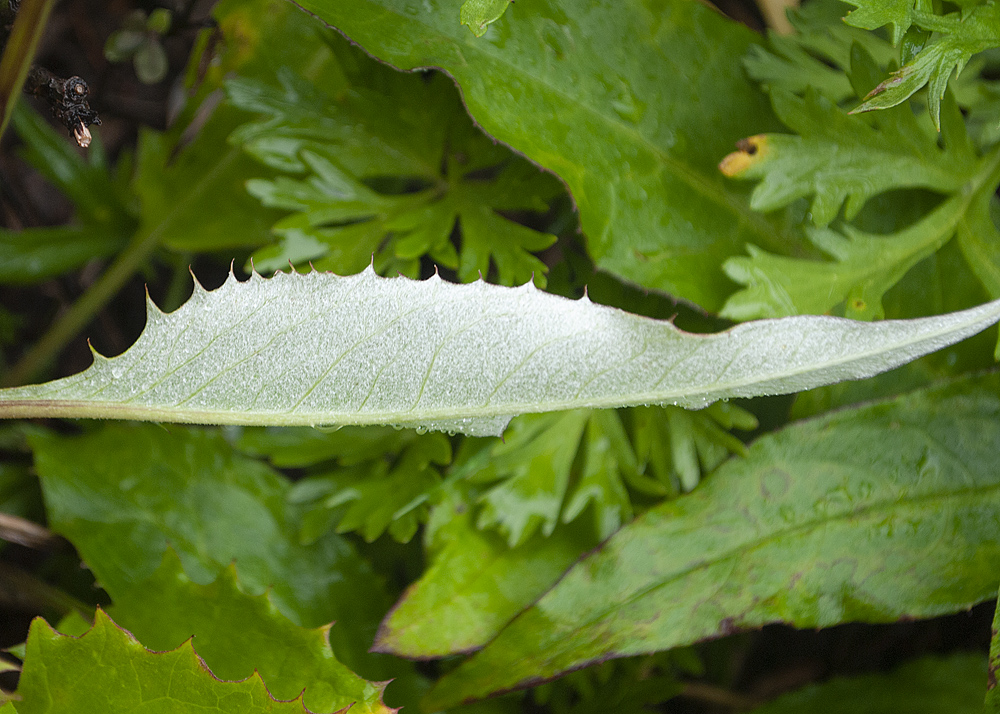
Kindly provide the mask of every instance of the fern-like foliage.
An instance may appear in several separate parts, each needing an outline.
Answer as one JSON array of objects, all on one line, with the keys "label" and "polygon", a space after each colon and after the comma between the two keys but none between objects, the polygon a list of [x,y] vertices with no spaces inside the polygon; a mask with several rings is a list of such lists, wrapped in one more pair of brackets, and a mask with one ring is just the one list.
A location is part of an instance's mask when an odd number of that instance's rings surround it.
[{"label": "fern-like foliage", "polygon": [[228,95],[236,106],[268,117],[242,126],[231,139],[262,162],[287,174],[271,180],[250,180],[247,188],[266,206],[290,212],[272,228],[280,241],[253,254],[256,269],[269,271],[310,262],[317,268],[345,274],[361,270],[373,260],[379,272],[419,275],[422,255],[455,272],[464,282],[488,275],[503,284],[520,284],[532,279],[544,286],[546,266],[532,254],[551,246],[556,237],[511,219],[542,215],[554,198],[564,193],[557,179],[543,172],[486,136],[472,124],[450,79],[438,73],[404,75],[373,61],[339,36],[317,36],[330,47],[320,82],[312,82],[287,68],[279,73],[281,87],[239,78],[228,83]]},{"label": "fern-like foliage", "polygon": [[939,125],[941,102],[952,74],[959,75],[974,55],[1000,46],[1000,4],[965,0],[955,3],[961,10],[941,15],[930,11],[930,4],[911,0],[847,0],[859,8],[845,18],[853,26],[871,30],[890,25],[893,44],[898,44],[908,35],[912,42],[903,44],[905,64],[871,91],[854,111],[862,112],[899,105],[927,85],[927,105],[935,125]]},{"label": "fern-like foliage", "polygon": [[[791,40],[779,40],[776,56],[761,50],[747,60],[766,80],[776,114],[794,134],[766,134],[749,138],[719,166],[728,176],[759,181],[752,198],[752,207],[765,212],[800,205],[811,246],[804,246],[799,255],[779,255],[748,245],[749,257],[732,258],[723,266],[730,277],[745,287],[728,299],[722,314],[737,320],[807,313],[836,313],[859,319],[884,317],[883,297],[915,264],[934,254],[956,234],[969,266],[990,294],[1000,294],[1000,264],[995,248],[998,231],[991,217],[995,189],[1000,180],[1000,154],[991,149],[981,154],[966,127],[958,102],[948,93],[940,107],[939,134],[929,116],[907,102],[869,115],[848,114],[841,82],[831,82],[826,74],[817,74],[815,83],[766,79],[760,68],[774,62]],[[857,98],[866,96],[885,74],[882,62],[840,29],[824,35],[821,20],[819,25],[804,25],[805,35],[833,38],[841,43],[840,49],[815,50],[816,43],[797,42],[804,53],[807,49],[844,71],[825,66],[830,72],[838,72]],[[964,93],[968,102],[977,91],[968,85]],[[927,190],[941,198],[927,200]],[[848,55],[849,62],[831,60]],[[926,206],[915,215],[913,206]]]},{"label": "fern-like foliage", "polygon": [[714,469],[732,453],[743,453],[743,444],[728,432],[731,428],[750,430],[757,426],[753,415],[729,403],[718,403],[696,413],[672,407],[658,408],[643,407],[614,411],[585,410],[519,417],[512,422],[503,442],[489,443],[456,470],[484,488],[477,500],[481,506],[477,522],[478,528],[496,528],[514,548],[539,531],[550,536],[559,522],[568,523],[589,512],[597,539],[605,539],[651,500],[655,502],[693,489],[703,474]]}]

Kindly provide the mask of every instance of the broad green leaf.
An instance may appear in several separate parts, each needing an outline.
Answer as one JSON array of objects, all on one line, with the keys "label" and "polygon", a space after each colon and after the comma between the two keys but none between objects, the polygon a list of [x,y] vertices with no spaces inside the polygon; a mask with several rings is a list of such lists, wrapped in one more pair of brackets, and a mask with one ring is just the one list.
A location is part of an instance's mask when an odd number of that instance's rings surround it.
[{"label": "broad green leaf", "polygon": [[111,359],[95,354],[95,363],[82,374],[44,384],[0,391],[0,417],[55,416],[270,425],[393,424],[482,435],[499,434],[514,413],[667,402],[697,409],[723,398],[794,392],[823,384],[871,376],[984,330],[1000,317],[1000,302],[945,316],[868,324],[827,317],[805,316],[740,325],[714,336],[684,333],[667,321],[655,321],[582,300],[572,301],[538,291],[531,283],[516,289],[477,283],[456,286],[434,277],[424,282],[380,278],[369,270],[355,276],[279,274],[268,280],[254,274],[245,284],[232,278],[213,293],[198,288],[186,304],[167,316],[150,304],[147,328],[128,352]]},{"label": "broad green leaf", "polygon": [[984,659],[980,654],[962,653],[943,658],[928,657],[903,665],[891,673],[837,678],[822,684],[811,685],[800,690],[782,696],[770,703],[752,710],[751,714],[834,714],[938,714],[942,712],[953,714],[980,714],[982,710],[982,692],[985,675]]},{"label": "broad green leaf", "polygon": [[895,400],[837,412],[819,419],[796,423],[753,443],[746,458],[729,461],[692,493],[656,507],[616,533],[599,550],[580,561],[547,593],[503,630],[486,648],[439,681],[426,702],[429,710],[543,680],[596,661],[663,650],[779,621],[801,628],[824,627],[844,622],[892,622],[904,617],[930,617],[963,609],[995,595],[1000,552],[995,533],[1000,513],[1000,483],[994,459],[1000,444],[1000,376],[994,374],[951,382]]},{"label": "broad green leaf", "polygon": [[[305,176],[250,181],[247,188],[266,206],[293,212],[272,227],[282,242],[257,251],[252,258],[257,270],[267,272],[308,262],[318,269],[345,274],[360,271],[374,259],[378,272],[417,275],[420,256],[427,254],[439,264],[457,270],[464,283],[489,274],[492,257],[500,283],[524,283],[534,275],[542,287],[547,266],[531,254],[551,246],[556,238],[505,219],[498,211],[544,213],[552,199],[564,192],[558,181],[487,137],[473,125],[451,80],[443,75],[403,74],[373,60],[338,34],[317,34],[312,41],[317,48],[328,47],[320,83],[308,82],[287,67],[279,73],[280,88],[248,80],[235,80],[227,84],[228,97],[240,108],[267,115],[267,120],[242,125],[230,139],[273,168]],[[461,250],[457,252],[450,237],[459,228]]]},{"label": "broad green leaf", "polygon": [[[1000,46],[1000,6],[987,2],[966,12],[937,16],[917,11],[913,16],[923,28],[942,34],[916,55],[912,60],[875,88],[853,112],[862,112],[896,106],[927,85],[927,105],[935,125],[939,124],[940,103],[952,74],[960,74],[973,55],[988,49]],[[911,0],[903,0],[904,5]]]},{"label": "broad green leaf", "polygon": [[449,499],[434,508],[449,511],[450,520],[437,536],[432,564],[388,614],[380,627],[373,650],[411,658],[439,657],[473,650],[483,646],[520,612],[548,590],[577,558],[598,543],[590,526],[580,522],[557,526],[548,538],[536,534],[521,545],[511,549],[496,533],[478,530],[474,525],[474,513],[463,499]]},{"label": "broad green leaf", "polygon": [[31,440],[52,529],[69,538],[112,599],[124,594],[156,572],[169,546],[177,553],[188,575],[197,583],[208,584],[234,561],[247,591],[258,593],[266,589],[281,612],[303,626],[319,626],[334,620],[342,623],[331,632],[336,656],[353,667],[357,653],[366,649],[387,603],[369,568],[346,541],[332,533],[307,546],[298,543],[299,516],[287,502],[288,482],[266,465],[235,453],[219,433],[175,427],[169,431],[155,425],[110,425],[76,438],[37,433]]},{"label": "broad green leaf", "polygon": [[148,649],[159,651],[173,650],[191,639],[199,655],[216,678],[232,681],[243,680],[257,673],[272,696],[280,701],[301,698],[306,708],[314,712],[338,711],[350,707],[350,712],[368,714],[387,714],[392,711],[381,702],[385,684],[372,684],[355,675],[335,658],[328,642],[329,625],[314,629],[302,628],[279,613],[267,594],[252,596],[245,593],[238,581],[238,565],[223,570],[215,581],[207,585],[200,585],[188,579],[174,551],[167,551],[164,561],[148,580],[139,583],[116,598],[108,614]]},{"label": "broad green leaf", "polygon": [[835,219],[845,202],[844,218],[852,220],[871,197],[892,189],[919,187],[950,195],[962,188],[976,171],[977,158],[969,145],[956,106],[950,110],[958,127],[949,136],[958,137],[943,148],[939,147],[935,137],[928,136],[908,105],[877,113],[872,123],[847,114],[826,99],[810,91],[802,98],[776,88],[771,93],[775,113],[795,134],[769,134],[748,139],[747,150],[728,155],[720,166],[723,173],[734,178],[759,180],[750,199],[754,210],[771,211],[788,205],[797,199],[812,196],[811,219],[816,225],[825,226]]},{"label": "broad green leaf", "polygon": [[480,37],[485,33],[488,26],[502,17],[509,7],[513,4],[513,0],[466,0],[461,7],[460,14],[461,23],[468,26],[476,37]]},{"label": "broad green leaf", "polygon": [[17,714],[132,714],[141,711],[183,714],[308,714],[300,697],[284,702],[274,699],[257,673],[238,683],[218,680],[199,658],[190,640],[170,652],[151,652],[99,610],[94,627],[80,638],[59,634],[40,618],[34,619],[29,633],[24,668],[19,681],[18,694],[22,699],[12,704]]},{"label": "broad green leaf", "polygon": [[688,299],[716,311],[731,287],[718,266],[750,241],[778,251],[798,237],[777,218],[761,216],[748,208],[745,189],[727,184],[714,167],[739,137],[775,126],[763,96],[745,81],[739,59],[757,39],[754,33],[704,4],[682,0],[604,0],[582,3],[539,0],[509,12],[479,39],[455,21],[455,3],[438,0],[370,0],[348,3],[332,0],[304,0],[298,4],[340,30],[377,57],[403,69],[441,67],[458,81],[469,113],[485,131],[564,179],[573,194],[590,250],[599,267],[634,282]]}]

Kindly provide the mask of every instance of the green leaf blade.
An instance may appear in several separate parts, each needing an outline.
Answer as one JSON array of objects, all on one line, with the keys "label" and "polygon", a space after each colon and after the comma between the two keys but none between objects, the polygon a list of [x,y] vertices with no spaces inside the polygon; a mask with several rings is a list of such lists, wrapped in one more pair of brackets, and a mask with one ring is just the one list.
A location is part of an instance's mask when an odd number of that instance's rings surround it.
[{"label": "green leaf blade", "polygon": [[176,554],[168,550],[162,564],[152,576],[116,597],[109,614],[148,648],[155,651],[171,651],[193,638],[198,653],[216,678],[240,682],[258,673],[273,698],[291,701],[300,697],[308,710],[316,712],[340,711],[346,708],[362,714],[390,714],[394,711],[384,705],[381,696],[385,686],[364,681],[338,661],[331,650],[328,638],[330,625],[308,630],[295,624],[280,613],[266,593],[255,596],[248,595],[238,582],[237,565],[226,568],[212,584],[200,585],[187,578]]},{"label": "green leaf blade", "polygon": [[602,548],[576,565],[556,586],[506,628],[487,648],[440,681],[426,703],[441,706],[546,679],[597,660],[662,650],[778,621],[801,627],[821,627],[849,621],[890,622],[902,617],[929,617],[966,608],[993,594],[1000,552],[992,534],[1000,514],[1000,486],[993,463],[1000,436],[1000,378],[994,375],[954,382],[898,399],[796,424],[756,441],[745,460],[731,461],[694,493],[657,507],[618,532]]},{"label": "green leaf blade", "polygon": [[719,399],[793,392],[828,383],[871,376],[983,330],[1000,318],[1000,301],[940,317],[867,324],[829,317],[803,316],[744,324],[714,335],[693,335],[680,331],[668,321],[655,321],[582,300],[572,301],[537,291],[531,283],[516,289],[477,283],[454,286],[434,277],[424,282],[379,278],[370,269],[355,276],[279,274],[269,280],[256,275],[243,284],[232,278],[211,294],[199,288],[184,306],[167,316],[150,304],[147,329],[131,349],[113,360],[95,354],[95,363],[82,374],[41,385],[0,391],[0,416],[11,418],[39,415],[267,425],[391,424],[483,435],[500,434],[513,414],[656,403],[702,408]]},{"label": "green leaf blade", "polygon": [[308,714],[300,697],[290,701],[278,701],[271,696],[260,677],[255,674],[242,682],[226,682],[216,679],[196,654],[190,640],[170,652],[150,652],[99,609],[94,627],[80,638],[61,635],[40,618],[34,619],[28,639],[25,663],[18,691],[22,699],[12,705],[18,714],[55,714],[60,711],[81,714],[127,714],[138,711],[167,711],[178,714]]},{"label": "green leaf blade", "polygon": [[[186,429],[164,430],[154,425],[112,425],[74,440],[38,434],[32,444],[52,527],[71,541],[113,599],[126,593],[157,571],[168,547],[177,553],[194,582],[210,583],[235,560],[243,584],[256,594],[270,588],[270,597],[287,617],[304,626],[317,626],[336,620],[343,623],[333,631],[334,637],[345,635],[359,647],[379,618],[384,599],[369,568],[348,543],[333,533],[308,546],[298,543],[296,517],[285,501],[290,484],[266,465],[234,453],[220,434]],[[102,458],[115,452],[116,461]]]}]

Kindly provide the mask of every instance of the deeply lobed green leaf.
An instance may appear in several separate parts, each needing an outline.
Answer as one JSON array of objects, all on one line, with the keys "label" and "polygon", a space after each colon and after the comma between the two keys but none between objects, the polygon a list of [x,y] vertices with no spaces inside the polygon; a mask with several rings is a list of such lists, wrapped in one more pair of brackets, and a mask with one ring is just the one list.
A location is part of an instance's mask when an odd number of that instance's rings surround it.
[{"label": "deeply lobed green leaf", "polygon": [[[305,178],[281,176],[275,180],[250,180],[248,189],[267,206],[294,211],[273,226],[282,243],[257,251],[252,258],[258,270],[270,271],[309,261],[315,268],[344,274],[360,271],[374,259],[379,271],[417,275],[419,257],[428,253],[437,264],[456,270],[464,282],[489,273],[492,258],[500,283],[524,283],[534,275],[542,286],[547,267],[532,254],[554,243],[554,237],[506,219],[500,212],[542,212],[562,190],[558,181],[494,142],[473,126],[451,81],[442,75],[405,75],[374,61],[339,35],[316,33],[311,44],[324,50],[322,81],[312,84],[288,67],[279,72],[280,88],[250,80],[233,80],[227,88],[231,101],[242,108],[267,115],[267,120],[242,125],[230,139],[270,166]],[[460,251],[452,243],[452,233],[460,231]]]},{"label": "deeply lobed green leaf", "polygon": [[[903,20],[899,13],[895,12],[894,44],[902,35],[901,29],[913,20],[925,30],[937,33],[936,38],[920,49],[916,56],[874,89],[854,111],[861,112],[891,107],[902,103],[926,85],[928,109],[935,125],[939,125],[940,103],[952,74],[960,74],[973,55],[1000,46],[1000,8],[992,2],[963,8],[962,12],[940,16],[914,9],[911,0],[893,0],[892,4],[900,10],[906,7],[907,20]],[[872,17],[866,14],[865,24],[888,20],[889,14],[882,14]],[[847,17],[849,23],[856,13]],[[878,4],[887,0],[876,0]]]}]

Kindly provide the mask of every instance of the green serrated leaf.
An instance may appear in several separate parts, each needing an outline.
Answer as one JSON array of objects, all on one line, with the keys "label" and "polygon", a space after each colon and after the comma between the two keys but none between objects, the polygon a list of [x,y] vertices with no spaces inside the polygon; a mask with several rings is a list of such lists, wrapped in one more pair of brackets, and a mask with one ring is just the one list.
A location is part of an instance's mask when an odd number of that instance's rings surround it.
[{"label": "green serrated leaf", "polygon": [[572,490],[563,509],[561,520],[565,523],[573,521],[590,507],[594,524],[594,532],[599,540],[605,539],[633,517],[633,509],[624,483],[629,477],[621,474],[632,475],[638,473],[638,464],[617,412],[605,410],[591,412],[588,419],[582,445],[584,458],[578,482]]},{"label": "green serrated leaf", "polygon": [[576,458],[581,438],[590,416],[589,409],[566,412],[525,416],[515,422],[508,439],[491,449],[489,455],[489,469],[476,475],[476,479],[504,479],[481,497],[483,506],[477,521],[478,528],[495,527],[506,536],[510,548],[522,544],[539,529],[546,536],[551,535],[558,521],[569,483],[571,465]]},{"label": "green serrated leaf", "polygon": [[610,0],[582,3],[534,2],[523,12],[509,12],[480,39],[454,21],[454,3],[432,0],[420,4],[407,0],[369,0],[347,3],[325,0],[307,0],[298,4],[328,22],[376,56],[399,68],[441,67],[459,81],[469,112],[485,131],[564,179],[579,207],[582,227],[598,267],[640,284],[692,300],[712,311],[731,287],[718,266],[750,241],[778,250],[796,239],[795,231],[748,208],[745,190],[727,185],[714,169],[719,159],[739,137],[775,126],[763,95],[745,81],[739,59],[757,39],[753,32],[702,4],[676,0],[659,0],[651,4]]},{"label": "green serrated leaf", "polygon": [[870,30],[875,30],[889,24],[892,28],[890,35],[893,46],[898,44],[912,24],[916,0],[843,0],[848,4],[858,8],[846,15],[845,22],[855,27]]},{"label": "green serrated leaf", "polygon": [[279,274],[268,280],[254,274],[245,284],[231,278],[213,293],[198,288],[186,304],[168,316],[149,304],[147,328],[133,347],[111,360],[95,353],[95,363],[84,373],[45,384],[0,390],[0,418],[47,416],[269,425],[391,424],[482,435],[499,435],[513,414],[666,402],[698,409],[722,398],[794,392],[828,383],[871,376],[984,330],[1000,317],[1000,302],[949,315],[868,325],[830,317],[804,316],[745,324],[714,335],[694,335],[678,330],[671,322],[651,320],[582,300],[572,301],[538,291],[531,283],[515,289],[478,283],[457,286],[434,277],[424,282],[380,278],[370,270],[355,276]]},{"label": "green serrated leaf", "polygon": [[219,433],[174,427],[171,431],[152,425],[110,425],[76,439],[37,433],[31,440],[52,528],[70,540],[112,599],[122,595],[157,571],[168,545],[178,554],[188,575],[197,583],[208,584],[234,561],[242,581],[253,594],[270,588],[270,597],[284,614],[303,626],[319,626],[334,620],[342,623],[332,631],[334,649],[341,660],[354,667],[358,652],[364,650],[387,603],[368,566],[343,538],[330,533],[309,546],[299,544],[297,511],[287,503],[288,482],[266,465],[235,453]]},{"label": "green serrated leaf", "polygon": [[309,507],[314,519],[321,510],[340,511],[328,519],[338,534],[357,530],[368,543],[376,540],[387,529],[398,542],[407,542],[413,537],[419,524],[426,520],[428,496],[441,482],[440,473],[430,464],[445,465],[451,461],[451,444],[442,434],[430,434],[403,447],[391,465],[384,460],[340,468],[333,472],[311,476],[296,483],[290,494],[290,499],[305,503],[303,496],[308,493],[308,501],[321,501]]},{"label": "green serrated leaf", "polygon": [[[264,121],[247,124],[235,132],[231,140],[272,167],[306,176],[251,181],[247,187],[266,206],[295,212],[273,226],[282,243],[254,253],[253,262],[258,271],[271,271],[309,262],[318,269],[345,274],[363,269],[374,259],[379,272],[419,273],[416,259],[427,254],[443,266],[457,270],[463,282],[490,274],[491,258],[501,284],[523,283],[534,275],[542,287],[547,266],[531,254],[551,246],[556,237],[510,221],[497,211],[543,212],[562,189],[556,179],[492,141],[473,126],[451,81],[442,75],[403,75],[377,63],[338,35],[317,35],[313,44],[330,47],[327,59],[331,77],[316,86],[288,70],[280,73],[281,88],[245,80],[231,81],[227,90],[235,105],[270,116]],[[458,253],[450,238],[460,228],[462,249]]]},{"label": "green serrated leaf", "polygon": [[309,544],[330,530],[358,530],[370,543],[386,530],[399,542],[409,542],[419,524],[426,520],[431,495],[437,491],[442,478],[433,464],[444,466],[451,460],[451,443],[440,434],[421,435],[412,431],[373,427],[366,428],[348,427],[334,432],[305,428],[249,429],[240,436],[237,446],[246,453],[269,458],[275,465],[295,468],[312,467],[310,475],[294,484],[288,494],[289,501],[305,507],[300,540]]},{"label": "green serrated leaf", "polygon": [[557,675],[595,661],[662,650],[780,621],[801,628],[823,627],[849,621],[892,622],[902,617],[929,617],[961,610],[995,595],[1000,549],[994,536],[1000,509],[1000,484],[994,464],[1000,441],[1000,376],[995,374],[953,381],[897,399],[794,424],[754,442],[746,459],[728,461],[696,491],[647,512],[573,567],[547,594],[504,629],[485,649],[439,681],[424,704],[434,709]]},{"label": "green serrated leaf", "polygon": [[466,0],[461,7],[460,14],[461,24],[467,25],[476,37],[481,37],[486,31],[488,26],[502,17],[509,7],[513,4],[512,0]]},{"label": "green serrated leaf", "polygon": [[192,639],[199,655],[216,678],[237,682],[259,674],[271,696],[282,701],[300,698],[307,709],[316,712],[347,710],[367,714],[389,714],[397,710],[387,708],[381,699],[385,685],[366,682],[336,660],[328,642],[329,625],[314,629],[303,629],[280,613],[267,594],[251,596],[239,585],[236,565],[224,569],[215,581],[205,585],[196,584],[186,576],[180,561],[172,550],[168,550],[161,565],[148,580],[138,583],[116,597],[109,615],[148,648],[157,651],[173,650]]},{"label": "green serrated leaf", "polygon": [[[923,28],[940,33],[939,38],[919,52],[912,60],[875,88],[853,112],[863,112],[899,105],[927,84],[927,108],[936,126],[940,123],[940,105],[952,74],[960,74],[968,61],[975,54],[1000,45],[1000,5],[987,3],[962,13],[940,16],[917,12],[914,16]],[[902,0],[905,5],[911,0]]]},{"label": "green serrated leaf", "polygon": [[905,664],[890,673],[836,678],[822,684],[812,685],[782,696],[770,703],[752,710],[751,714],[856,714],[861,711],[867,714],[936,714],[946,711],[955,714],[979,714],[982,710],[982,689],[985,676],[984,659],[980,654],[961,653],[946,657],[928,657]]},{"label": "green serrated leaf", "polygon": [[735,319],[808,313],[826,313],[844,302],[846,315],[861,319],[877,318],[883,316],[882,297],[913,266],[942,247],[955,233],[971,206],[994,192],[1000,167],[1000,154],[995,153],[980,162],[979,167],[963,189],[915,224],[888,235],[880,235],[866,232],[845,224],[840,232],[825,228],[810,230],[810,241],[836,260],[826,262],[812,261],[770,254],[748,245],[749,258],[732,258],[724,265],[728,275],[748,287],[729,298],[722,312],[725,316]]},{"label": "green serrated leaf", "polygon": [[168,711],[172,714],[309,714],[299,696],[290,701],[278,701],[272,697],[259,675],[254,674],[239,683],[218,680],[199,658],[190,640],[170,652],[150,652],[99,609],[94,627],[80,638],[60,635],[39,617],[33,621],[29,633],[24,668],[19,681],[18,693],[21,699],[12,704],[17,714],[132,714],[138,711]]},{"label": "green serrated leaf", "polygon": [[946,194],[954,193],[964,186],[976,170],[977,158],[968,144],[957,106],[949,111],[955,116],[949,137],[954,139],[941,148],[934,137],[928,136],[908,106],[878,113],[873,123],[846,114],[828,100],[810,91],[802,98],[776,88],[771,94],[775,112],[796,135],[770,134],[751,138],[748,150],[729,154],[720,166],[723,173],[738,179],[760,179],[750,199],[754,210],[771,211],[788,205],[797,199],[812,196],[811,217],[815,225],[824,226],[836,218],[845,202],[844,215],[847,220],[853,219],[871,197],[893,189],[920,187]]}]

